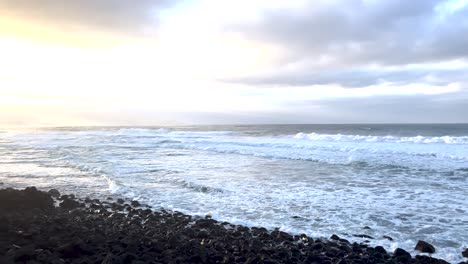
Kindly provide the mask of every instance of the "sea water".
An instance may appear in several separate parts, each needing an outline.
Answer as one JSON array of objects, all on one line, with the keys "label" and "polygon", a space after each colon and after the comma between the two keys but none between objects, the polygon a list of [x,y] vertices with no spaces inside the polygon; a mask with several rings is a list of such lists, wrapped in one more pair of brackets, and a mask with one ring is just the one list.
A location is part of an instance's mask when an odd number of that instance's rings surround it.
[{"label": "sea water", "polygon": [[[171,209],[194,215],[210,215],[217,220],[252,226],[261,226],[326,238],[334,233],[351,241],[380,245],[391,251],[400,246],[415,255],[413,248],[418,240],[424,240],[434,245],[438,251],[432,255],[453,262],[462,261],[461,251],[468,246],[468,125],[428,125],[279,125],[156,127],[133,128],[125,127],[49,128],[20,131],[4,129],[0,133],[0,180],[4,187],[20,188],[33,185],[43,189],[55,188],[83,197],[104,198],[108,196],[123,196],[159,208]],[[354,234],[368,234],[374,239],[357,238]],[[392,242],[382,236],[393,237]]]}]

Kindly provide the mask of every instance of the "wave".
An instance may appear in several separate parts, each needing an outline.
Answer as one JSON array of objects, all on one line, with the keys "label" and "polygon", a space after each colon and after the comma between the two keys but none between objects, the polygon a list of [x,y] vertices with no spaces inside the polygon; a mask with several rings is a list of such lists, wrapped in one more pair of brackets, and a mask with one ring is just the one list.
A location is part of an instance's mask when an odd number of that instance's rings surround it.
[{"label": "wave", "polygon": [[373,156],[374,158],[378,156],[393,157],[420,157],[426,159],[430,159],[460,161],[468,161],[468,155],[463,151],[464,145],[456,144],[422,144],[410,146],[405,146],[398,144],[390,144],[383,146],[374,145],[373,142],[361,141],[351,141],[347,142],[343,141],[316,141],[297,139],[299,138],[291,137],[271,138],[267,137],[251,138],[218,138],[187,140],[181,139],[181,141],[173,144],[168,142],[164,147],[175,149],[187,149],[207,151],[220,153],[249,155],[267,158],[274,158],[331,163],[348,163],[350,158],[354,157]]},{"label": "wave", "polygon": [[355,141],[360,142],[382,142],[405,143],[411,143],[434,144],[468,144],[468,136],[457,136],[459,137],[452,136],[428,137],[418,135],[413,137],[400,137],[388,135],[388,136],[353,135],[335,134],[329,134],[307,133],[300,132],[293,136],[297,139],[305,139],[315,141],[324,141],[347,142],[351,142]]},{"label": "wave", "polygon": [[172,181],[182,187],[192,190],[196,192],[207,193],[224,193],[224,190],[219,188],[211,187],[204,185],[198,184],[184,180],[185,179],[181,179],[177,180]]},{"label": "wave", "polygon": [[202,131],[186,130],[182,130],[163,128],[154,129],[150,128],[122,128],[117,130],[120,134],[142,134],[146,133],[159,134],[163,134],[184,135],[205,135],[203,136],[210,135],[214,135],[212,136],[221,135],[226,135],[235,133],[232,131]]}]

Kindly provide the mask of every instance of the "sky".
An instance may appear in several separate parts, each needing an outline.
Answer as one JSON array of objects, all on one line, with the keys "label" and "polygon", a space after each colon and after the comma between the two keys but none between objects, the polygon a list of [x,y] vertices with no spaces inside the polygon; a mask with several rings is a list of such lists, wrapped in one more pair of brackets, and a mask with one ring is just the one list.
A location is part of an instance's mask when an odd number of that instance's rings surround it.
[{"label": "sky", "polygon": [[468,123],[468,0],[308,0],[186,0],[0,0],[0,126],[184,125],[189,124],[324,123]]}]

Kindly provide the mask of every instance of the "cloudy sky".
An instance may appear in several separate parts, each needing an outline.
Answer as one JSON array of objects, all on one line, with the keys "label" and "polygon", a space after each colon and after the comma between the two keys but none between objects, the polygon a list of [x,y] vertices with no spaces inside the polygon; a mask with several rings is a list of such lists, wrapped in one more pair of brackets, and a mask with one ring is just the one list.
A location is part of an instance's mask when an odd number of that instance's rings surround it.
[{"label": "cloudy sky", "polygon": [[327,0],[234,0],[137,0],[0,0],[0,125],[15,126],[58,125],[136,125],[234,123],[353,123],[468,122],[468,0]]}]

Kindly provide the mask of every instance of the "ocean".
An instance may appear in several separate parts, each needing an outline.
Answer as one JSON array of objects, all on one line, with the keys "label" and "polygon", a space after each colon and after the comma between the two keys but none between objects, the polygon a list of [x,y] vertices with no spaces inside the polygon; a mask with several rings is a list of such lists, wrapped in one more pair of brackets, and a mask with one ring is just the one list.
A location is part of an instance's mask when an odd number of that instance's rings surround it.
[{"label": "ocean", "polygon": [[[258,125],[159,127],[102,127],[42,128],[22,130],[0,129],[0,187],[19,187],[34,186],[46,190],[53,188],[82,197],[105,198],[109,196],[135,199],[154,207],[174,210],[193,215],[210,215],[215,219],[243,225],[276,228],[296,234],[304,233],[313,237],[330,237],[333,233],[348,240],[384,246],[388,251],[400,247],[415,255],[413,248],[418,240],[424,240],[434,245],[437,251],[433,256],[452,262],[462,261],[461,251],[468,246],[468,124],[396,124],[392,125]],[[356,235],[365,234],[374,238],[360,238]],[[392,237],[392,241],[382,236]]]}]

